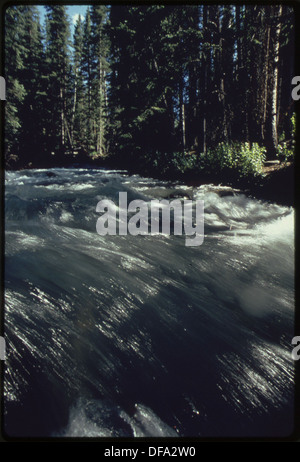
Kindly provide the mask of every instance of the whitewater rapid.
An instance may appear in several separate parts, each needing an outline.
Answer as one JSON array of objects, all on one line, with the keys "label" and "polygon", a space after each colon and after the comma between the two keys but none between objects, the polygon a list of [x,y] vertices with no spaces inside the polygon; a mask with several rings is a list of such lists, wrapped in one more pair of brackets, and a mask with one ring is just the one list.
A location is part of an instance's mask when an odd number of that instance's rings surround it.
[{"label": "whitewater rapid", "polygon": [[[72,168],[6,172],[5,193],[5,282],[4,324],[7,356],[4,367],[4,426],[8,436],[169,437],[288,436],[294,429],[294,365],[291,355],[291,341],[294,334],[294,208],[256,200],[232,189],[206,185],[195,187],[170,183],[114,170]],[[204,242],[199,247],[186,247],[185,236],[166,235],[150,236],[101,236],[96,232],[97,202],[107,198],[117,203],[120,191],[127,192],[128,200],[179,199],[205,200]]]}]

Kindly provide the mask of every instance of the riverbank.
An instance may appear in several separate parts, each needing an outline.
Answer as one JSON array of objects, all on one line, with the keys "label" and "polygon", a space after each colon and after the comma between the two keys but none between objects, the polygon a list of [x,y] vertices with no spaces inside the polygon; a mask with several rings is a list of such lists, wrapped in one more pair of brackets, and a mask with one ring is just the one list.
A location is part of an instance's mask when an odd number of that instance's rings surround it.
[{"label": "riverbank", "polygon": [[108,157],[104,158],[97,158],[93,159],[85,155],[59,157],[55,156],[46,162],[32,162],[24,167],[17,163],[11,164],[7,166],[7,170],[21,170],[31,168],[68,168],[72,167],[77,168],[109,168],[125,170],[130,174],[137,174],[186,185],[193,187],[198,187],[205,184],[212,184],[216,186],[224,186],[238,189],[247,195],[258,199],[277,203],[282,205],[295,207],[295,168],[293,163],[280,163],[275,161],[272,163],[266,163],[260,176],[254,176],[242,177],[236,174],[233,170],[229,169],[219,172],[208,172],[204,170],[197,171],[191,170],[183,172],[165,172],[152,168],[134,165],[121,165]]},{"label": "riverbank", "polygon": [[[280,205],[295,207],[295,167],[293,163],[289,162],[287,163],[276,163],[272,164],[266,163],[261,175],[257,176],[240,177],[232,170],[228,169],[222,172],[192,171],[188,171],[181,173],[166,175],[158,171],[152,171],[134,168],[126,169],[130,174],[139,174],[143,176],[150,176],[159,179],[174,182],[193,187],[198,187],[202,185],[209,184],[222,187],[229,187],[236,189],[250,197],[270,202],[274,202]],[[119,168],[114,164],[109,165],[113,168]]]},{"label": "riverbank", "polygon": [[265,175],[260,184],[254,185],[250,190],[250,194],[257,198],[278,203],[282,205],[295,206],[296,188],[296,177],[294,164],[290,163],[286,165],[283,164],[265,171]]}]

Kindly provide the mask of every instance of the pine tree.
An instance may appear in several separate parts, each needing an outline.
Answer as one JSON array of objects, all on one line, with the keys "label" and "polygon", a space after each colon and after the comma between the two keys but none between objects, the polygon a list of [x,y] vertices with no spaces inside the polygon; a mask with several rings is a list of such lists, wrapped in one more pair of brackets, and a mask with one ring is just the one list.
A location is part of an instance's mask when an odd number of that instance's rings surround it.
[{"label": "pine tree", "polygon": [[45,74],[44,55],[42,39],[42,35],[39,18],[39,14],[36,7],[32,6],[25,6],[22,12],[22,16],[24,24],[24,31],[23,40],[26,51],[24,55],[23,64],[24,69],[21,74],[21,78],[26,92],[19,114],[22,122],[20,132],[19,143],[22,148],[22,155],[35,164],[38,160],[42,162],[45,146],[45,140],[44,131],[45,117],[44,108],[46,96],[46,90],[45,79],[42,78]]},{"label": "pine tree", "polygon": [[[112,68],[110,86],[111,90],[110,99],[112,139],[116,146],[119,140],[119,145],[130,153],[155,152],[160,151],[165,153],[184,148],[186,143],[185,115],[184,111],[187,101],[187,89],[188,63],[197,59],[198,48],[190,59],[186,60],[188,45],[193,37],[194,30],[187,26],[187,10],[169,6],[133,7],[112,6],[111,15]],[[196,36],[199,31],[197,27]]]},{"label": "pine tree", "polygon": [[280,139],[291,139],[293,131],[291,119],[294,110],[290,100],[289,86],[293,72],[293,9],[287,6],[227,5],[206,4],[181,6],[167,5],[128,6],[122,5],[93,5],[88,8],[84,22],[79,18],[75,26],[72,55],[69,40],[70,32],[65,6],[46,5],[46,29],[44,37],[41,30],[37,8],[29,5],[9,6],[5,14],[5,72],[7,95],[5,127],[5,147],[6,159],[19,158],[20,162],[47,165],[51,159],[56,160],[50,153],[66,153],[77,150],[100,156],[115,153],[124,161],[124,166],[133,161],[141,164],[157,162],[158,157],[167,164],[171,162],[175,152],[197,151],[204,154],[221,142],[259,142],[268,147],[269,154],[275,156]]},{"label": "pine tree", "polygon": [[93,143],[95,147],[95,151],[97,155],[102,155],[106,153],[107,110],[107,77],[109,70],[108,58],[109,52],[109,41],[106,28],[108,17],[108,10],[106,6],[97,6],[93,5],[91,9],[91,28],[92,50],[92,94],[93,108],[92,112],[93,116]]},{"label": "pine tree", "polygon": [[66,147],[70,145],[70,137],[69,124],[67,116],[67,92],[70,66],[68,49],[70,30],[65,6],[59,6],[46,6],[47,13],[46,20],[46,60],[48,75],[48,84],[47,93],[48,97],[47,106],[48,117],[47,130],[47,143],[50,150],[54,152],[63,153]]},{"label": "pine tree", "polygon": [[75,25],[73,41],[73,73],[72,71],[73,79],[73,95],[72,102],[73,100],[71,123],[71,134],[75,150],[80,149],[84,144],[84,131],[85,109],[85,101],[84,80],[82,67],[83,47],[83,23],[80,15]]},{"label": "pine tree", "polygon": [[20,146],[18,141],[21,129],[20,112],[21,106],[26,94],[24,86],[20,81],[20,73],[24,68],[24,57],[23,36],[23,27],[22,8],[15,6],[9,6],[5,13],[5,69],[6,89],[5,122],[5,157],[7,163],[18,160]]},{"label": "pine tree", "polygon": [[111,53],[111,70],[109,86],[109,139],[110,149],[112,153],[123,157],[127,154],[130,154],[130,149],[135,150],[133,140],[135,136],[133,122],[135,116],[134,107],[136,96],[135,91],[134,72],[136,72],[135,28],[134,24],[130,24],[135,21],[132,7],[112,5],[110,12],[110,31]]},{"label": "pine tree", "polygon": [[93,76],[92,72],[93,56],[92,38],[91,31],[91,25],[90,8],[88,7],[85,18],[84,24],[83,43],[82,66],[82,71],[85,84],[85,113],[84,146],[85,150],[88,152],[95,149],[93,142],[93,122],[92,115],[93,117],[92,102],[92,90]]},{"label": "pine tree", "polygon": [[278,122],[279,118],[278,109],[278,97],[279,75],[279,59],[280,41],[280,37],[282,25],[282,4],[277,7],[273,9],[274,18],[274,29],[273,64],[272,87],[272,114],[271,118],[272,126],[272,143],[271,152],[275,154],[278,146]]}]

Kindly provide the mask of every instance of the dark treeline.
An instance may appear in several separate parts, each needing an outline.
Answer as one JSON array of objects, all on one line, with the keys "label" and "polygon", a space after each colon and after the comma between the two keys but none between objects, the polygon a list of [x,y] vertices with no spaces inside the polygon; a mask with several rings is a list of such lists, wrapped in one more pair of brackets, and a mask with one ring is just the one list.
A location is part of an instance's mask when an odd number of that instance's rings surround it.
[{"label": "dark treeline", "polygon": [[273,158],[279,151],[279,145],[289,146],[293,137],[293,106],[291,98],[291,82],[294,70],[294,14],[292,8],[284,5],[215,5],[204,4],[197,6],[164,6],[160,5],[120,6],[93,5],[88,8],[84,20],[78,17],[72,38],[65,6],[46,6],[46,27],[42,30],[36,6],[10,6],[5,12],[5,74],[7,90],[5,140],[5,153],[7,166],[48,165],[51,161],[59,162],[76,153],[96,157],[113,156],[123,166],[132,162],[139,164],[157,162],[162,153],[169,158],[180,152],[204,157],[221,145],[249,143],[265,148],[268,156]]},{"label": "dark treeline", "polygon": [[38,12],[36,6],[14,6],[7,9],[5,17],[5,72],[7,92],[5,139],[6,160],[10,161],[18,160],[17,164],[47,165],[51,160],[62,161],[62,156],[75,151],[101,155],[105,152],[105,135],[107,127],[107,83],[108,65],[107,60],[109,51],[107,30],[104,34],[104,28],[107,21],[107,8],[103,6],[94,6],[89,8],[84,22],[78,17],[73,37],[70,37],[70,28],[65,6],[46,6],[46,19],[45,30],[41,30]]}]

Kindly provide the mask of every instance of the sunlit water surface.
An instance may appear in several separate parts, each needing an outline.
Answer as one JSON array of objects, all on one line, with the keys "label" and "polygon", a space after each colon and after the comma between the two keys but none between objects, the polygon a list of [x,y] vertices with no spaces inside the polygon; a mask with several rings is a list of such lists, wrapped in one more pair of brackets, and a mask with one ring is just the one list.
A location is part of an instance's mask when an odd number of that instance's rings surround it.
[{"label": "sunlit water surface", "polygon": [[[6,433],[11,436],[166,437],[287,436],[293,429],[294,364],[291,355],[291,340],[294,335],[294,209],[252,199],[239,193],[220,194],[220,189],[209,185],[193,188],[126,174],[120,171],[84,169],[51,169],[7,172],[5,192],[5,335],[7,346],[4,380],[4,420]],[[128,200],[141,199],[148,202],[152,199],[203,199],[205,204],[205,237],[202,246],[188,247],[184,236],[165,235],[153,236],[100,236],[96,231],[96,204],[103,198],[111,199],[117,204],[119,191],[127,192]]]}]

